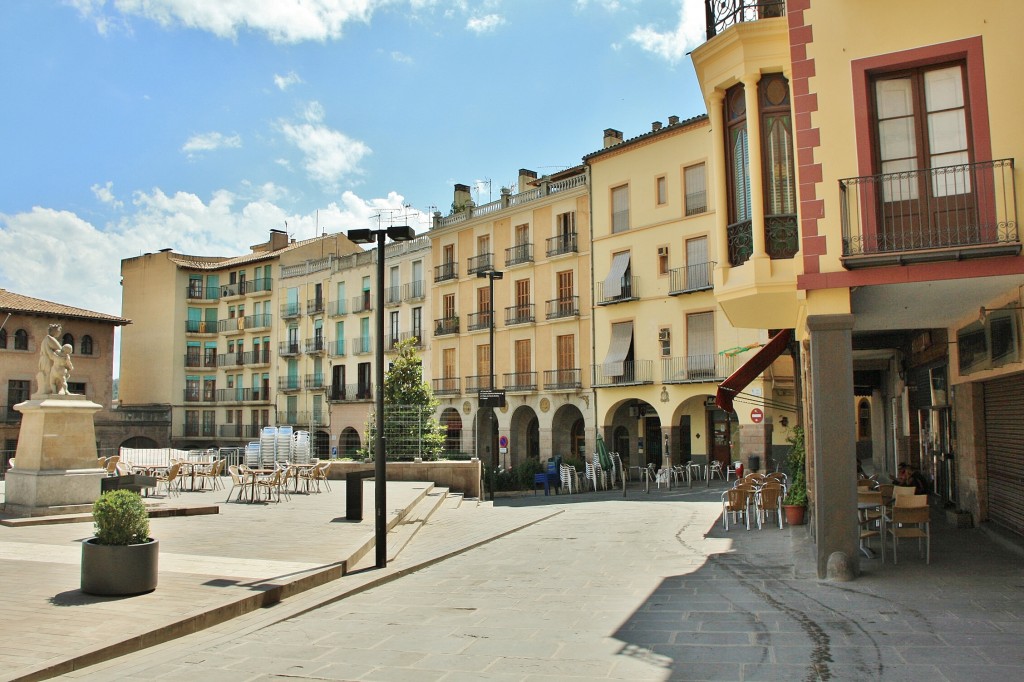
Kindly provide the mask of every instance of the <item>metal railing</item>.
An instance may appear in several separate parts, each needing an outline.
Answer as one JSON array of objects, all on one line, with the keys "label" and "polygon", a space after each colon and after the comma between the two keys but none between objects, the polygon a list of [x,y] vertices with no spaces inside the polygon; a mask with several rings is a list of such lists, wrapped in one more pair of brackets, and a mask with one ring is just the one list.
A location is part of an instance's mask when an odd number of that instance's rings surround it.
[{"label": "metal railing", "polygon": [[[773,259],[792,259],[798,251],[799,245],[796,214],[765,215],[764,231],[766,255]],[[753,224],[750,219],[727,225],[729,261],[731,266],[740,266],[747,262],[753,254]]]},{"label": "metal railing", "polygon": [[324,389],[327,385],[324,373],[314,373],[310,374],[305,374],[304,387],[307,390],[311,390]]},{"label": "metal railing", "polygon": [[269,391],[269,386],[254,388],[247,388],[239,387],[220,389],[216,390],[216,402],[221,403],[265,402],[270,400]]},{"label": "metal railing", "polygon": [[562,234],[546,239],[546,255],[550,257],[578,251],[577,236],[576,232]]},{"label": "metal railing", "polygon": [[708,290],[713,288],[713,273],[716,263],[712,261],[695,264],[669,270],[670,279],[669,294],[674,295]]},{"label": "metal railing", "polygon": [[189,368],[214,368],[218,366],[218,354],[214,351],[205,353],[186,353],[184,360],[184,367]]},{"label": "metal railing", "polygon": [[434,325],[435,329],[434,336],[438,336],[456,334],[460,332],[460,319],[457,315],[448,317],[441,318],[434,321]]},{"label": "metal railing", "polygon": [[436,378],[431,380],[434,395],[453,395],[462,393],[460,388],[461,380],[459,377],[444,377],[442,378]]},{"label": "metal railing", "polygon": [[653,383],[653,360],[634,360],[592,365],[593,378],[592,385],[596,387],[603,386],[616,386],[646,384]]},{"label": "metal railing", "polygon": [[191,334],[215,334],[217,331],[217,322],[215,321],[185,320],[185,332]]},{"label": "metal railing", "polygon": [[278,391],[297,391],[302,389],[302,380],[300,376],[296,375],[286,375],[278,377]]},{"label": "metal railing", "polygon": [[533,243],[526,243],[507,248],[505,250],[505,265],[510,266],[533,261]]},{"label": "metal railing", "polygon": [[418,280],[403,285],[402,299],[409,301],[419,301],[425,299],[426,295],[426,291],[425,282],[422,280]]},{"label": "metal railing", "polygon": [[635,276],[628,276],[620,279],[619,294],[611,293],[606,294],[604,282],[599,282],[597,288],[596,297],[597,305],[608,305],[635,300],[639,298],[639,278]]},{"label": "metal railing", "polygon": [[291,302],[280,305],[280,315],[283,319],[287,319],[299,317],[302,315],[302,306],[297,302]]},{"label": "metal railing", "polygon": [[662,382],[667,384],[678,383],[696,383],[721,380],[729,376],[736,369],[736,358],[723,355],[712,354],[708,355],[697,355],[681,357],[671,357],[661,358]]},{"label": "metal railing", "polygon": [[785,15],[785,0],[705,0],[706,30],[706,36],[709,40],[729,27],[741,23],[776,17],[781,17]]},{"label": "metal railing", "polygon": [[370,291],[365,291],[358,295],[352,298],[351,313],[360,313],[373,310],[373,302]]},{"label": "metal railing", "polygon": [[582,388],[582,371],[579,367],[578,368],[566,369],[544,370],[543,374],[544,390],[573,390]]},{"label": "metal railing", "polygon": [[492,388],[496,388],[496,386],[492,384],[491,375],[471,375],[466,377],[465,388],[467,393],[475,393],[481,390],[487,390]]},{"label": "metal railing", "polygon": [[241,288],[243,293],[247,294],[268,293],[272,292],[273,288],[273,282],[272,278],[264,277],[245,281]]},{"label": "metal railing", "polygon": [[511,325],[533,323],[535,320],[535,306],[531,303],[505,307],[505,325]]},{"label": "metal railing", "polygon": [[325,353],[328,346],[327,338],[322,337],[313,337],[304,341],[304,345],[305,353],[314,355],[317,354]]},{"label": "metal railing", "polygon": [[371,384],[365,384],[351,383],[349,384],[331,384],[327,393],[329,401],[338,402],[359,401],[372,400],[374,397]]},{"label": "metal railing", "polygon": [[339,339],[328,344],[329,354],[334,357],[341,357],[346,355],[346,343],[344,339]]},{"label": "metal railing", "polygon": [[216,398],[216,389],[212,388],[186,387],[183,392],[183,401],[188,403],[203,402],[215,402]]},{"label": "metal railing", "polygon": [[384,291],[385,299],[384,301],[385,305],[391,306],[400,304],[402,299],[401,295],[402,287],[400,286],[392,286],[386,287]]},{"label": "metal railing", "polygon": [[347,314],[347,301],[343,300],[337,300],[332,302],[329,307],[330,308],[329,313],[332,316],[341,316]]},{"label": "metal railing", "polygon": [[493,253],[485,253],[475,256],[469,257],[467,263],[467,270],[468,274],[474,274],[478,272],[483,272],[492,268],[493,257]]},{"label": "metal railing", "polygon": [[578,296],[569,296],[546,300],[545,304],[546,310],[546,319],[556,319],[568,317],[574,317],[580,314]]},{"label": "metal railing", "polygon": [[475,313],[471,313],[467,315],[467,331],[475,331],[490,328],[492,317],[492,312],[487,310]]},{"label": "metal railing", "polygon": [[537,390],[537,372],[521,372],[507,373],[503,374],[503,383],[505,390],[512,392],[531,392]]},{"label": "metal railing", "polygon": [[278,353],[279,357],[289,357],[299,355],[301,352],[301,345],[296,341],[294,342],[284,342],[280,343]]},{"label": "metal railing", "polygon": [[217,367],[230,367],[254,364],[269,364],[271,360],[271,353],[269,348],[244,352],[231,352],[218,354],[217,359]]},{"label": "metal railing", "polygon": [[843,256],[861,256],[947,249],[958,250],[968,247],[1019,245],[1013,158],[843,179],[839,181],[843,246]]},{"label": "metal railing", "polygon": [[353,338],[349,344],[349,350],[352,355],[364,355],[372,352],[372,339],[369,337],[360,337]]},{"label": "metal railing", "polygon": [[307,315],[312,315],[322,313],[324,313],[326,301],[322,298],[316,298],[307,300],[306,311]]},{"label": "metal railing", "polygon": [[220,286],[205,287],[201,284],[194,284],[190,283],[186,289],[186,298],[194,300],[217,300],[220,296]]},{"label": "metal railing", "polygon": [[435,283],[449,280],[458,279],[458,263],[453,261],[452,262],[442,263],[434,267],[435,272],[434,279]]}]

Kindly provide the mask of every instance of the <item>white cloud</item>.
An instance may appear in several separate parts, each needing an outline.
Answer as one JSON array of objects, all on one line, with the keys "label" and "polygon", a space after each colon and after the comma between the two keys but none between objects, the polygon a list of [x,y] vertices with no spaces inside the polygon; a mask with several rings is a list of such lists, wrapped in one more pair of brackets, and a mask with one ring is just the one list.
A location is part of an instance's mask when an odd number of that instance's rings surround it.
[{"label": "white cloud", "polygon": [[304,114],[305,122],[296,123],[281,121],[279,125],[287,140],[300,150],[304,156],[304,166],[310,178],[319,183],[327,190],[335,190],[343,177],[361,173],[359,163],[363,157],[373,152],[369,146],[325,125],[324,121],[325,113],[323,107],[316,101],[308,105]]},{"label": "white cloud", "polygon": [[134,193],[131,212],[100,228],[70,211],[39,207],[12,215],[0,214],[0,253],[18,253],[18,259],[0,259],[0,286],[15,292],[99,312],[120,315],[121,297],[119,282],[120,260],[169,247],[180,253],[208,256],[233,256],[249,253],[249,245],[267,240],[269,228],[288,226],[288,231],[297,239],[311,238],[319,232],[335,233],[369,225],[377,214],[412,214],[409,224],[421,232],[429,226],[429,215],[405,208],[403,195],[393,192],[382,198],[364,199],[347,190],[339,202],[308,214],[293,213],[274,202],[284,191],[271,183],[257,186],[252,197],[246,200],[227,190],[216,191],[208,201],[186,191],[169,194],[160,189]]},{"label": "white cloud", "polygon": [[242,141],[239,135],[226,136],[219,132],[211,132],[194,135],[189,138],[183,146],[181,150],[190,157],[199,152],[212,151],[223,148],[240,148],[242,145]]},{"label": "white cloud", "polygon": [[399,51],[392,51],[390,55],[393,61],[404,64],[414,64],[414,59],[410,56],[405,54]]},{"label": "white cloud", "polygon": [[113,185],[113,181],[109,181],[104,185],[94,184],[91,188],[93,193],[99,201],[112,207],[119,210],[124,206],[123,202],[117,199],[112,190]]},{"label": "white cloud", "polygon": [[270,40],[280,43],[296,43],[306,41],[323,41],[341,38],[346,23],[355,22],[368,23],[376,9],[391,0],[281,0],[253,2],[246,0],[70,0],[80,13],[96,22],[98,30],[104,32],[117,12],[123,17],[135,16],[158,22],[164,26],[183,26],[209,32],[223,38],[234,39],[241,29],[265,34]]},{"label": "white cloud", "polygon": [[494,31],[499,26],[505,23],[505,19],[501,15],[495,14],[489,14],[485,15],[471,17],[467,22],[466,28],[471,31],[480,34]]},{"label": "white cloud", "polygon": [[274,84],[282,91],[287,90],[290,86],[301,83],[303,82],[300,76],[293,71],[290,71],[284,75],[274,74]]},{"label": "white cloud", "polygon": [[679,22],[675,28],[669,31],[658,31],[652,26],[636,27],[628,38],[643,49],[656,55],[672,64],[676,64],[685,57],[686,53],[703,42],[706,28],[703,3],[699,0],[680,0]]}]

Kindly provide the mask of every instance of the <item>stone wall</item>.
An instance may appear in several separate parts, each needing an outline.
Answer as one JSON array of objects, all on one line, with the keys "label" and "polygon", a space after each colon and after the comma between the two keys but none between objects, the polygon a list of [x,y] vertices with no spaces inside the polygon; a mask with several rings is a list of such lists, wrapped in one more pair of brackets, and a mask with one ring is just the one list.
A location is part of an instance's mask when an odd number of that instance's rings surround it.
[{"label": "stone wall", "polygon": [[[406,481],[428,481],[469,497],[481,498],[481,464],[478,459],[466,461],[387,462],[387,476],[389,480]],[[344,480],[347,474],[354,471],[374,471],[374,463],[350,462],[333,462],[329,472],[329,480]]]}]

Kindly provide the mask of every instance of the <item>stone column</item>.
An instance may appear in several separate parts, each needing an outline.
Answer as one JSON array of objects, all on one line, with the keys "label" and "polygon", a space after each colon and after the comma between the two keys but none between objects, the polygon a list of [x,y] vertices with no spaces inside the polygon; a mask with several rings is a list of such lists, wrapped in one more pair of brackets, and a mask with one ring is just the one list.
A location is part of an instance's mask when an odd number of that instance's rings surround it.
[{"label": "stone column", "polygon": [[716,90],[708,97],[708,111],[711,122],[712,157],[715,161],[711,165],[712,175],[706,178],[707,185],[713,188],[714,204],[716,213],[715,220],[716,245],[718,268],[723,268],[729,266],[728,219],[728,185],[727,181],[724,118],[724,92]]},{"label": "stone column", "polygon": [[20,516],[39,516],[88,512],[100,493],[105,470],[97,466],[97,453],[95,441],[94,414],[103,408],[80,395],[50,395],[16,404],[15,409],[22,413],[15,468],[8,472],[6,478],[6,512]]},{"label": "stone column", "polygon": [[759,74],[750,74],[743,78],[746,113],[746,125],[748,145],[752,241],[752,259],[764,258],[766,254],[764,196],[761,146],[761,133],[758,94]]},{"label": "stone column", "polygon": [[828,558],[834,552],[842,552],[848,556],[855,574],[859,573],[859,528],[857,520],[856,467],[856,438],[853,405],[852,339],[853,314],[810,315],[806,322],[810,335],[810,427],[813,431],[812,452],[808,452],[814,463],[813,494],[813,519],[816,543],[817,574],[819,578],[826,578]]}]

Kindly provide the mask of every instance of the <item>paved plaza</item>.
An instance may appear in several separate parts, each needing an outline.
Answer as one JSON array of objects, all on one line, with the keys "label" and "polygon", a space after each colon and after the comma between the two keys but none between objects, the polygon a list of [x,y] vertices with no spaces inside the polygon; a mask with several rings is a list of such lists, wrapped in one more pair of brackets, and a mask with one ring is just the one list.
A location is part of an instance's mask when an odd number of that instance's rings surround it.
[{"label": "paved plaza", "polygon": [[[1020,555],[981,530],[956,530],[936,514],[931,566],[908,543],[897,566],[865,559],[863,576],[850,583],[832,583],[815,579],[805,527],[721,530],[720,483],[709,488],[614,492],[511,498],[480,504],[447,500],[437,507],[384,571],[363,569],[190,634],[97,664],[65,672],[60,679],[263,680],[290,678],[336,680],[999,680],[1024,679],[1024,579]],[[172,570],[179,558],[165,562],[157,592],[122,600],[89,600],[77,592],[77,565],[57,561],[56,555],[33,562],[0,555],[5,604],[18,646],[5,637],[7,655],[59,637],[82,648],[132,632],[141,620],[157,621],[204,608],[209,592],[254,590],[262,579],[238,577],[228,558],[239,536],[267,545],[265,558],[280,581],[290,560],[297,572],[337,556],[332,547],[342,542],[336,525],[314,507],[335,508],[344,496],[336,492],[269,506],[227,505],[220,515],[154,520],[154,534],[177,540],[161,546],[166,554],[178,554],[193,535],[204,549],[189,554],[210,557],[205,577]],[[57,526],[0,530],[0,548],[20,543],[60,548],[89,533],[78,523],[76,532]],[[18,672],[5,668],[4,679],[19,679]]]}]

